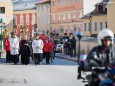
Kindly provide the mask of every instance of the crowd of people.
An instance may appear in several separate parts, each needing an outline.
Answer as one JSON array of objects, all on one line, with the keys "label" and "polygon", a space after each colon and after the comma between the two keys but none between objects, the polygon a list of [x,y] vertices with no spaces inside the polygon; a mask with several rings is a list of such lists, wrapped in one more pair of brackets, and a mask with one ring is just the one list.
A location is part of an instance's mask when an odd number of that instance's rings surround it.
[{"label": "crowd of people", "polygon": [[53,39],[48,37],[44,35],[45,36],[42,36],[38,34],[36,34],[33,40],[28,39],[28,38],[25,34],[21,39],[20,41],[19,39],[15,33],[13,33],[12,36],[9,34],[7,34],[6,39],[4,41],[4,45],[6,52],[6,63],[11,63],[11,62],[15,64],[15,65],[19,63],[20,58],[21,56],[21,63],[24,65],[28,65],[30,62],[30,56],[36,65],[38,64],[39,66],[40,64],[43,60],[44,59],[46,59],[46,64],[51,64],[49,63],[54,61],[53,60],[55,54],[55,50],[56,46]]},{"label": "crowd of people", "polygon": [[73,37],[72,39],[66,39],[64,43],[64,52],[66,55],[70,55],[72,57],[76,57],[76,40],[74,36]]}]

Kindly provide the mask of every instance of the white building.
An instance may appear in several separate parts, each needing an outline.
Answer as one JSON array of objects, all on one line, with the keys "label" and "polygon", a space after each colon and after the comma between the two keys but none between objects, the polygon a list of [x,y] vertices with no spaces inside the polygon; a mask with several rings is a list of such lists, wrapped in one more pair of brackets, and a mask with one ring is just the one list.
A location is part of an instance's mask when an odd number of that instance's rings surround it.
[{"label": "white building", "polygon": [[50,31],[50,1],[48,0],[41,0],[43,1],[39,1],[36,5],[37,9],[37,26],[38,32],[44,32],[42,33],[46,32],[45,33]]}]

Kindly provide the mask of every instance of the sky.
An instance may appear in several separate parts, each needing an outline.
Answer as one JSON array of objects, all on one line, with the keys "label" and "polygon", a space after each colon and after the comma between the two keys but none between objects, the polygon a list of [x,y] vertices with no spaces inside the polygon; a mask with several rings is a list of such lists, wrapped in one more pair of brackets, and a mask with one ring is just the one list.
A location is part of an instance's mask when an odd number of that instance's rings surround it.
[{"label": "sky", "polygon": [[90,12],[94,10],[95,8],[95,6],[94,5],[99,2],[104,1],[102,0],[84,0],[84,15],[85,15]]}]

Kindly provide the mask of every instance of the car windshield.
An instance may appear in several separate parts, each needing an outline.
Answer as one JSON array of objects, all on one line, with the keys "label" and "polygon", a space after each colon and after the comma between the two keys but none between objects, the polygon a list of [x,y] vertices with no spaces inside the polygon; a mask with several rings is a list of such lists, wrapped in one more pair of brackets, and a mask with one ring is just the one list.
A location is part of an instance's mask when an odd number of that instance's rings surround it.
[{"label": "car windshield", "polygon": [[63,44],[58,44],[57,47],[61,47],[62,45]]}]

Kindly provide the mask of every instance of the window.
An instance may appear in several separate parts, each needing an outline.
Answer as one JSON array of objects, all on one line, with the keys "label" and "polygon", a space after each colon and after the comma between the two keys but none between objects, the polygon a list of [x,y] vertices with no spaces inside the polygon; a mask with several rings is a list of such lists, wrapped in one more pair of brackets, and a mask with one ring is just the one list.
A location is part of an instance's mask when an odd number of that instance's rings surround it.
[{"label": "window", "polygon": [[49,4],[47,4],[46,7],[46,9],[49,9]]},{"label": "window", "polygon": [[39,9],[39,12],[42,12],[43,10],[42,5],[40,5],[38,9]]},{"label": "window", "polygon": [[55,5],[55,1],[53,0],[52,2],[52,6],[54,6]]},{"label": "window", "polygon": [[70,4],[70,0],[67,0],[67,4]]},{"label": "window", "polygon": [[32,17],[32,23],[34,26],[35,22],[35,14],[33,14]]},{"label": "window", "polygon": [[94,25],[94,30],[97,31],[97,22],[95,22]]},{"label": "window", "polygon": [[100,22],[100,30],[102,30],[103,26],[102,27],[102,22]]},{"label": "window", "polygon": [[43,5],[43,11],[46,11],[46,5]]},{"label": "window", "polygon": [[84,31],[86,31],[86,27],[87,27],[85,22],[84,25]]},{"label": "window", "polygon": [[67,13],[67,19],[70,19],[70,13]]},{"label": "window", "polygon": [[67,33],[67,26],[64,26],[64,33]]},{"label": "window", "polygon": [[73,33],[73,26],[71,26],[70,29],[70,33]]},{"label": "window", "polygon": [[38,19],[38,23],[40,23],[40,16]]},{"label": "window", "polygon": [[78,18],[81,18],[82,16],[82,11],[79,11],[78,14]]},{"label": "window", "polygon": [[13,22],[14,26],[18,25],[17,24],[17,19],[16,15],[14,15]]},{"label": "window", "polygon": [[65,0],[62,0],[62,4],[65,4]]},{"label": "window", "polygon": [[73,12],[72,15],[72,19],[75,19],[75,12]]},{"label": "window", "polygon": [[58,14],[58,20],[60,20],[60,14]]},{"label": "window", "polygon": [[75,0],[72,0],[72,3],[75,3]]},{"label": "window", "polygon": [[20,19],[20,25],[23,25],[23,16],[21,16]]},{"label": "window", "polygon": [[5,13],[5,7],[0,7],[0,13]]},{"label": "window", "polygon": [[64,33],[64,29],[62,27],[60,30],[60,33]]},{"label": "window", "polygon": [[62,20],[65,20],[65,14],[62,14]]},{"label": "window", "polygon": [[79,26],[78,28],[78,32],[81,30]]},{"label": "window", "polygon": [[27,15],[26,18],[26,24],[29,25],[29,15]]},{"label": "window", "polygon": [[47,17],[47,23],[50,24],[50,19],[51,18]]},{"label": "window", "polygon": [[78,2],[82,2],[82,0],[78,0]]},{"label": "window", "polygon": [[55,15],[52,15],[52,21],[55,21]]},{"label": "window", "polygon": [[60,0],[58,0],[58,5],[60,5]]},{"label": "window", "polygon": [[91,31],[91,23],[88,23],[88,31]]}]

